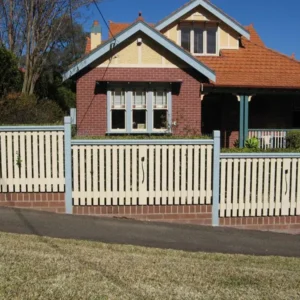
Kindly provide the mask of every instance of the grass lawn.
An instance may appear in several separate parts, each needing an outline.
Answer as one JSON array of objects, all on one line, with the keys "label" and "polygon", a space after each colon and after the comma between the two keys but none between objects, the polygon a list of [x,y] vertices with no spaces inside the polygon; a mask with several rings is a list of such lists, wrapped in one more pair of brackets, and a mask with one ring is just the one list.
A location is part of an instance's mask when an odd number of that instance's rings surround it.
[{"label": "grass lawn", "polygon": [[229,255],[198,253],[189,253],[180,251],[152,249],[132,246],[116,245],[111,245],[94,242],[67,240],[12,234],[0,233],[0,299],[94,299],[100,300],[105,299],[160,299],[223,299],[300,299],[300,259],[275,257],[257,257],[238,255]]}]

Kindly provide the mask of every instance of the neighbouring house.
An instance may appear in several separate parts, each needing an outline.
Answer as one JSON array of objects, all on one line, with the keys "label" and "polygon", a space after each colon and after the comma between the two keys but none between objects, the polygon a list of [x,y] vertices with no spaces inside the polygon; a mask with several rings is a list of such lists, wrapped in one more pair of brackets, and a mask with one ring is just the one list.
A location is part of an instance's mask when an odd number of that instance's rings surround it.
[{"label": "neighbouring house", "polygon": [[213,130],[221,130],[223,146],[230,147],[238,140],[241,147],[249,136],[258,136],[265,145],[282,142],[287,130],[300,127],[300,63],[293,57],[289,57],[266,47],[253,26],[243,26],[225,13],[208,0],[192,0],[156,24],[146,23],[140,13],[138,19],[131,24],[110,22],[110,35],[108,40],[102,43],[100,23],[95,22],[87,42],[86,55],[72,65],[64,75],[64,80],[72,77],[77,80],[77,133],[82,136],[97,136],[117,134],[163,134],[167,133],[176,135],[211,134]]}]

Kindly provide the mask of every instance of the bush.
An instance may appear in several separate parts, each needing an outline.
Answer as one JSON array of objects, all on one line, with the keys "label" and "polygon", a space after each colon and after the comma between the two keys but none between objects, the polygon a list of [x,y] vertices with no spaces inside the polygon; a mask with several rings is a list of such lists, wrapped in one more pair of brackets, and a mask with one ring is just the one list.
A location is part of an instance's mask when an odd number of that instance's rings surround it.
[{"label": "bush", "polygon": [[288,131],[286,140],[287,142],[287,146],[290,148],[300,148],[300,130],[298,130]]},{"label": "bush", "polygon": [[253,138],[248,138],[245,142],[245,147],[249,149],[259,149],[259,140],[255,137],[251,137]]},{"label": "bush", "polygon": [[76,106],[76,94],[71,91],[71,90],[64,86],[62,86],[57,89],[57,91],[56,100],[60,106],[61,107],[65,110],[69,112],[70,108],[72,108]]},{"label": "bush", "polygon": [[56,102],[49,100],[41,100],[37,101],[35,96],[27,96],[16,94],[10,94],[4,100],[0,101],[0,124],[8,124],[12,125],[17,124],[49,124],[62,123],[64,114],[62,110]]}]

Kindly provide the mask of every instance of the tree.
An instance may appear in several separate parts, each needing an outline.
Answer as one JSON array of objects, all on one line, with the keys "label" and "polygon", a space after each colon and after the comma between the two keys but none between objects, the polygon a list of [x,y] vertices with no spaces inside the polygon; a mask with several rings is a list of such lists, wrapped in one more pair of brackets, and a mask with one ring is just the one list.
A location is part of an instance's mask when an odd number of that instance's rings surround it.
[{"label": "tree", "polygon": [[8,51],[4,48],[0,46],[0,63],[1,67],[0,86],[0,97],[2,97],[11,92],[16,91],[14,92],[20,91],[20,90],[22,86],[22,76],[21,72],[18,67],[18,64],[17,59],[14,54]]},{"label": "tree", "polygon": [[[24,69],[25,67],[24,79],[22,91],[25,94],[33,94],[36,83],[41,75],[43,70],[46,65],[52,50],[56,47],[67,22],[70,20],[70,16],[76,18],[76,11],[82,6],[90,4],[94,0],[0,0],[0,20],[3,20],[0,26],[0,33],[1,43],[16,53],[21,51],[25,58]],[[12,20],[18,20],[15,24]]]}]

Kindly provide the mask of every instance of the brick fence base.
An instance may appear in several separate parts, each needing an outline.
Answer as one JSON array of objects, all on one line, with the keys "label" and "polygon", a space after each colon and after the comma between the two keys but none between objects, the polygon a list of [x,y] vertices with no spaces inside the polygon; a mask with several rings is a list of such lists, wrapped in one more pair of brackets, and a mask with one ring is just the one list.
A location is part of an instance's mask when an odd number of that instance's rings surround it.
[{"label": "brick fence base", "polygon": [[12,207],[21,208],[26,208],[46,211],[60,213],[65,213],[65,193],[0,193],[0,206]]},{"label": "brick fence base", "polygon": [[122,218],[126,218],[140,220],[169,222],[197,224],[202,225],[208,225],[208,226],[212,224],[212,205],[175,205],[171,206],[167,206],[73,206],[73,213],[80,215],[87,215],[109,217]]},{"label": "brick fence base", "polygon": [[271,230],[278,231],[291,230],[291,231],[300,229],[300,216],[282,216],[280,217],[247,217],[225,218],[220,218],[220,226],[229,227],[233,227],[242,229],[265,230]]}]

